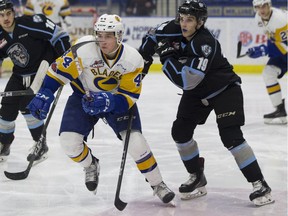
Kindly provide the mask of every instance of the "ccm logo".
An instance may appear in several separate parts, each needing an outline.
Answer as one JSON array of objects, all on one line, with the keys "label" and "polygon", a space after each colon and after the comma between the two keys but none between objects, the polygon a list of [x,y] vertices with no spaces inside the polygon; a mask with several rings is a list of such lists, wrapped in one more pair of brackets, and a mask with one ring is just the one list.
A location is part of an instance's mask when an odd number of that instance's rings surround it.
[{"label": "ccm logo", "polygon": [[217,115],[217,117],[218,119],[226,117],[235,115],[236,113],[236,111],[232,111],[234,112],[228,112]]}]

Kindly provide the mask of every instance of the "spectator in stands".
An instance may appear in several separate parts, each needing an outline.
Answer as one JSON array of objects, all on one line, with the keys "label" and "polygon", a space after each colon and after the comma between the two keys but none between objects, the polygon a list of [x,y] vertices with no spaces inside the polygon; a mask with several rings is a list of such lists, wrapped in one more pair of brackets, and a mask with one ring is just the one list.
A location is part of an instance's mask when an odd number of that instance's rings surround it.
[{"label": "spectator in stands", "polygon": [[71,33],[72,29],[73,29],[71,17],[71,12],[70,5],[68,1],[69,0],[27,0],[24,10],[24,14],[27,15],[39,14],[43,14],[53,21],[55,23],[70,33]]},{"label": "spectator in stands", "polygon": [[156,8],[156,5],[155,5],[153,0],[127,0],[126,9],[126,15],[131,16],[150,16],[155,8]]}]

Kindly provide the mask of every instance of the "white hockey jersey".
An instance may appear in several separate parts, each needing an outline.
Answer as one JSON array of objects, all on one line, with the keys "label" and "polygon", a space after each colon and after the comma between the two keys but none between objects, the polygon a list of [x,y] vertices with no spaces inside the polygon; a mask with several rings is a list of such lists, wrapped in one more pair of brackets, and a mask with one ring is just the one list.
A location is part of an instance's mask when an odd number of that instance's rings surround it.
[{"label": "white hockey jersey", "polygon": [[[47,75],[55,80],[62,85],[69,83],[71,83],[73,89],[84,94],[86,90],[94,92],[107,91],[117,94],[120,94],[125,97],[129,105],[129,109],[133,105],[140,96],[142,84],[142,71],[144,64],[143,58],[136,49],[124,43],[120,47],[117,52],[115,59],[111,60],[107,59],[104,53],[102,53],[99,46],[94,42],[83,44],[77,51],[77,57],[72,54],[71,50],[61,57],[56,60],[56,63],[51,65]],[[87,41],[95,41],[95,37],[91,35],[85,36],[79,39],[76,43],[77,44]],[[77,59],[78,58],[79,65],[77,65]],[[76,68],[80,65],[80,69]]]},{"label": "white hockey jersey", "polygon": [[40,13],[43,14],[53,21],[54,23],[59,24],[61,23],[62,19],[61,17],[71,16],[71,11],[70,6],[68,0],[28,0],[24,9],[24,14],[27,15],[31,15]]},{"label": "white hockey jersey", "polygon": [[268,37],[268,39],[269,39],[274,42],[276,46],[282,54],[286,54],[288,51],[287,45],[288,25],[287,15],[288,16],[287,10],[284,10],[272,7],[272,14],[269,20],[270,21],[263,21],[261,17],[256,13],[255,17],[258,27],[262,28],[264,32]]}]

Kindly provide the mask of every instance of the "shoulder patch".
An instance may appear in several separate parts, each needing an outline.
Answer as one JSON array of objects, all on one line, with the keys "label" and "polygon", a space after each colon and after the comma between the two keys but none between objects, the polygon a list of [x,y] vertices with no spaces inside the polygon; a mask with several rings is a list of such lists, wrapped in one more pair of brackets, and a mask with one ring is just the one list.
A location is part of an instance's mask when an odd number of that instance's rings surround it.
[{"label": "shoulder patch", "polygon": [[205,57],[209,56],[212,51],[212,50],[211,46],[210,46],[206,44],[207,45],[202,45],[201,47],[202,53],[203,53]]},{"label": "shoulder patch", "polygon": [[34,15],[33,17],[33,21],[37,23],[43,22],[42,18],[38,15]]}]

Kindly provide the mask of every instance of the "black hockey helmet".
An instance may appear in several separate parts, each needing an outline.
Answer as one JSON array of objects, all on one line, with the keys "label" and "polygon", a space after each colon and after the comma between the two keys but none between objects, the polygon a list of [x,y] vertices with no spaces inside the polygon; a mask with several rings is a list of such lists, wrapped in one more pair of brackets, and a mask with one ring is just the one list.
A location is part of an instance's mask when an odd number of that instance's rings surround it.
[{"label": "black hockey helmet", "polygon": [[13,8],[14,6],[12,2],[13,1],[7,0],[0,0],[0,11],[7,9],[10,9],[15,10]]},{"label": "black hockey helmet", "polygon": [[202,21],[205,23],[208,17],[208,13],[206,4],[200,0],[185,0],[183,4],[178,8],[178,14],[176,20],[179,24],[180,14],[182,14],[191,15],[196,17],[197,21]]}]

